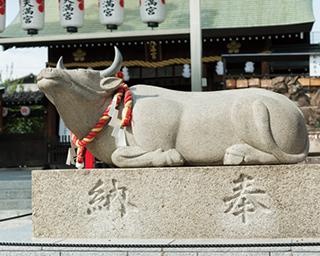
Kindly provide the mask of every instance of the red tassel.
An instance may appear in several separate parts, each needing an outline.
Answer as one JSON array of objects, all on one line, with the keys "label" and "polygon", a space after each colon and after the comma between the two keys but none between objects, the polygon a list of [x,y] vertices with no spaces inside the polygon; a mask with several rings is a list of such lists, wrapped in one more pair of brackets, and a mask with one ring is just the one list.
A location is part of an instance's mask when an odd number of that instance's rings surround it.
[{"label": "red tassel", "polygon": [[87,169],[91,169],[95,167],[95,159],[91,152],[88,150],[86,150],[85,155],[85,168]]}]

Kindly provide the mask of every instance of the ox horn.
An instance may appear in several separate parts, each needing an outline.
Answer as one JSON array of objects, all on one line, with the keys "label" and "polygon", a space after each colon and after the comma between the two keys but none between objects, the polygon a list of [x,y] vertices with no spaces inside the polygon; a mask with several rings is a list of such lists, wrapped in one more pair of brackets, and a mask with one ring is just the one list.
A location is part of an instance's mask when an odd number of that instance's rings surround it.
[{"label": "ox horn", "polygon": [[63,61],[63,57],[61,56],[58,61],[56,65],[56,68],[59,69],[65,69]]},{"label": "ox horn", "polygon": [[116,46],[114,46],[115,54],[115,56],[113,62],[111,66],[104,70],[100,71],[100,76],[102,77],[106,77],[111,76],[117,73],[120,69],[122,64],[122,60],[123,60],[122,56],[119,50]]}]

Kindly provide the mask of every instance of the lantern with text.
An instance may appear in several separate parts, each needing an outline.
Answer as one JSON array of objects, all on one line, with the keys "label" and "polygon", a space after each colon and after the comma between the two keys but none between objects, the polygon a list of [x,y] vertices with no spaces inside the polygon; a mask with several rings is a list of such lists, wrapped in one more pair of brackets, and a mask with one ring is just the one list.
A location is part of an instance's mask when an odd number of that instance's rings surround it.
[{"label": "lantern with text", "polygon": [[117,27],[123,23],[124,17],[124,0],[99,0],[99,12],[100,20],[101,24],[102,24],[106,25],[107,29],[113,30],[117,29]]},{"label": "lantern with text", "polygon": [[31,111],[30,107],[26,106],[21,106],[20,111],[21,115],[24,116],[29,116],[31,112]]},{"label": "lantern with text", "polygon": [[6,14],[5,16],[6,10],[6,0],[0,0],[0,33],[4,31],[5,30],[5,26]]},{"label": "lantern with text", "polygon": [[140,13],[141,19],[143,22],[148,24],[148,26],[152,28],[157,27],[159,23],[163,22],[165,18],[166,12],[165,0],[139,0],[140,8]]},{"label": "lantern with text", "polygon": [[84,19],[84,0],[59,0],[60,20],[61,26],[65,28],[66,28],[67,32],[74,33],[78,31],[78,28],[82,27]]},{"label": "lantern with text", "polygon": [[21,0],[20,3],[20,8],[21,24],[23,29],[28,31],[26,32],[31,35],[38,34],[38,30],[39,30],[43,29],[44,25],[44,19],[45,15],[44,10],[45,12],[44,4],[45,6],[44,0]]}]

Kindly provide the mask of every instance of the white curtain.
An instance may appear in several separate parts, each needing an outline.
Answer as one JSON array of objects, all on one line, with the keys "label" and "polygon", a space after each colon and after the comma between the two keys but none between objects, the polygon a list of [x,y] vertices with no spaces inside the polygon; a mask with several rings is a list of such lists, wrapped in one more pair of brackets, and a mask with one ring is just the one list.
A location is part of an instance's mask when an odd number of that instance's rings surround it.
[{"label": "white curtain", "polygon": [[65,125],[62,119],[60,117],[59,126],[59,141],[63,143],[71,142],[70,141],[70,131]]}]

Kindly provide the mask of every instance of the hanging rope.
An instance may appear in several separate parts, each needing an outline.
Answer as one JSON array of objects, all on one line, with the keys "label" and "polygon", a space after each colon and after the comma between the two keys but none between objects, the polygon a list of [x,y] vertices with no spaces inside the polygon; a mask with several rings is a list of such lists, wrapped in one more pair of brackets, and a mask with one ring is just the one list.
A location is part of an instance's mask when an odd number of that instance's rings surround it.
[{"label": "hanging rope", "polygon": [[[80,169],[84,167],[84,157],[86,149],[87,144],[92,142],[96,137],[102,130],[110,121],[112,117],[113,108],[118,108],[122,100],[123,100],[124,107],[122,113],[121,128],[127,127],[131,124],[132,116],[132,105],[133,107],[132,98],[132,94],[128,86],[123,81],[116,93],[113,97],[113,99],[108,106],[98,121],[95,125],[83,139],[79,139],[71,132],[71,140],[74,145],[78,148],[77,150],[76,163],[76,167]],[[117,74],[118,78],[121,74]]]},{"label": "hanging rope", "polygon": [[[171,59],[154,62],[151,61],[135,60],[124,61],[122,66],[133,67],[158,68],[160,68],[172,65],[177,65],[190,64],[190,59],[188,58],[173,58]],[[95,61],[93,62],[75,62],[65,63],[64,65],[69,68],[73,68],[78,67],[86,68],[88,67],[95,68],[109,66],[112,64],[112,61]],[[207,56],[202,58],[202,62],[207,63],[219,61],[221,60],[221,56]],[[56,66],[56,62],[52,62],[48,63],[49,67],[54,67]]]}]

